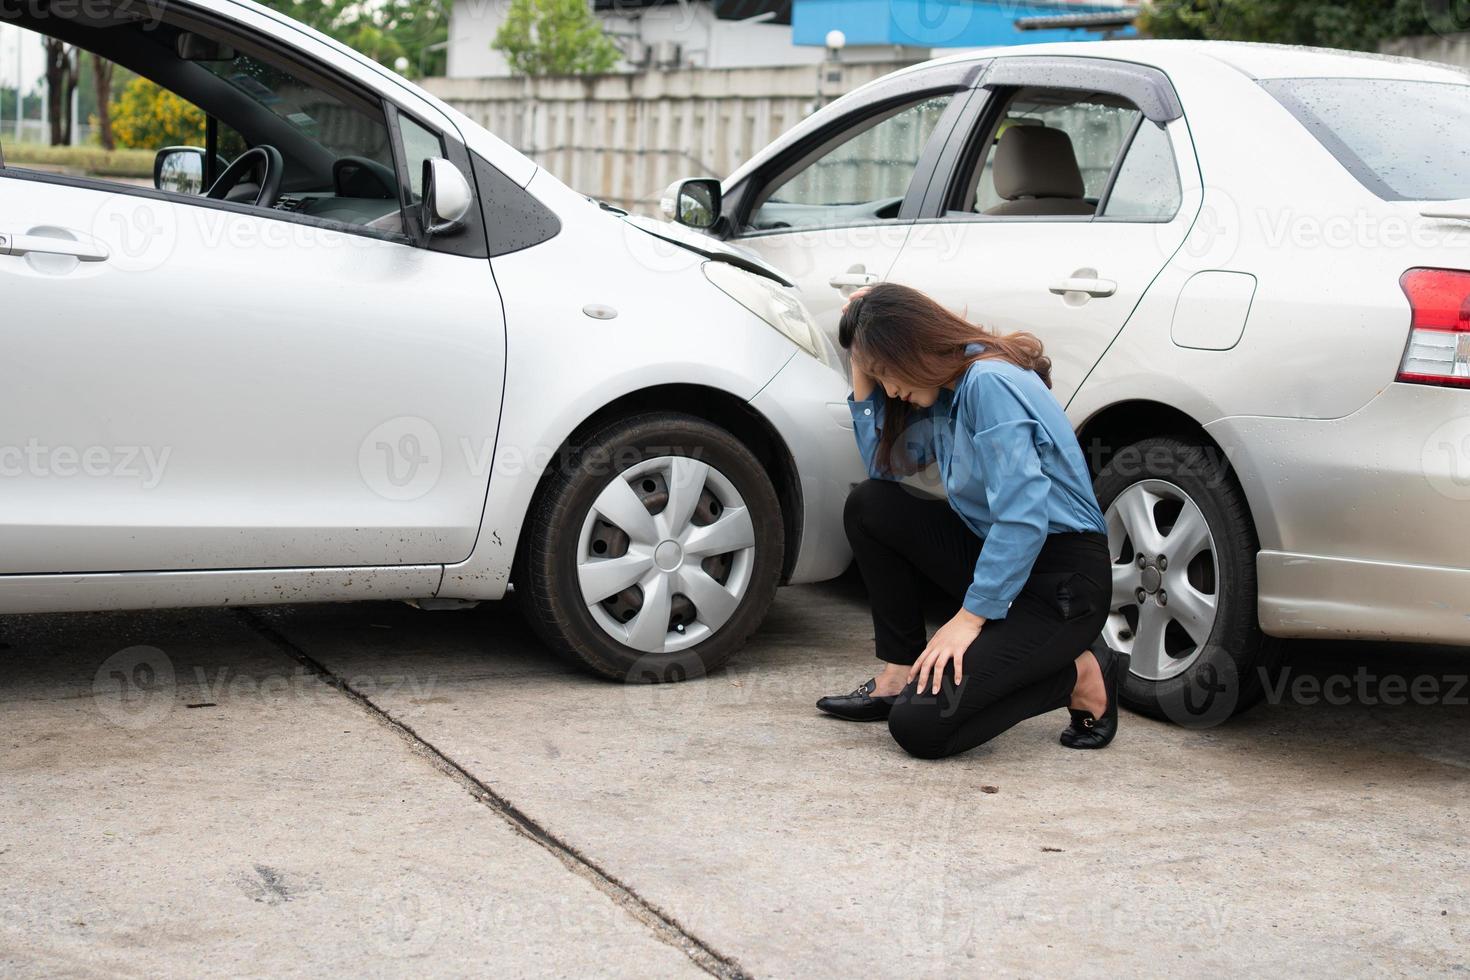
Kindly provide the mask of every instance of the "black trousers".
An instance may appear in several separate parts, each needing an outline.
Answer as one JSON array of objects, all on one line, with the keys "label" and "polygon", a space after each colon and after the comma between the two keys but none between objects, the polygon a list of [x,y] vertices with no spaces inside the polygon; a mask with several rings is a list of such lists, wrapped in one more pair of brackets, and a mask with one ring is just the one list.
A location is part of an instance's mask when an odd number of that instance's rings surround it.
[{"label": "black trousers", "polygon": [[[940,694],[918,693],[911,683],[894,704],[889,719],[890,733],[905,751],[922,758],[939,758],[972,749],[1028,718],[1067,706],[1076,683],[1075,659],[1096,640],[1107,618],[1111,592],[1111,561],[1105,535],[1093,532],[1049,534],[1024,586],[1004,618],[987,622],[964,656],[962,684],[954,686],[952,665],[947,666]],[[869,480],[853,489],[845,508],[845,527],[870,599],[878,658],[893,664],[913,664],[928,642],[921,602],[936,587],[958,605],[970,583],[982,543],[944,500],[929,499],[893,481]]]}]

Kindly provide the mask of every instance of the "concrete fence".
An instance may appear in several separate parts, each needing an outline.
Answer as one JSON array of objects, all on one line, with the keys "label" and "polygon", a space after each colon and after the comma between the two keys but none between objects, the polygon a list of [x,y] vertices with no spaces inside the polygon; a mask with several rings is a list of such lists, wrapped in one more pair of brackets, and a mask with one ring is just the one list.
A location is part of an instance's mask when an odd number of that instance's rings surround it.
[{"label": "concrete fence", "polygon": [[1470,70],[1470,32],[1401,38],[1381,42],[1380,49],[1382,53],[1428,60],[1443,63],[1464,70]]},{"label": "concrete fence", "polygon": [[894,62],[766,68],[690,69],[572,78],[439,78],[426,80],[425,86],[578,190],[634,212],[655,213],[659,194],[672,180],[684,176],[725,176],[756,151],[822,105],[860,85],[910,63]]}]

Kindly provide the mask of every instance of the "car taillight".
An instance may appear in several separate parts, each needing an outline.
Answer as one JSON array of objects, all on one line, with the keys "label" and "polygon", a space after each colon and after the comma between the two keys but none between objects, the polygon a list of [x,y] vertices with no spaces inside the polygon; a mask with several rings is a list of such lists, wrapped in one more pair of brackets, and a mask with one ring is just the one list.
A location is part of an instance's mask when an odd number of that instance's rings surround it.
[{"label": "car taillight", "polygon": [[1410,336],[1396,380],[1404,382],[1470,387],[1470,271],[1414,267],[1401,275],[1400,284],[1409,300],[1412,312]]}]

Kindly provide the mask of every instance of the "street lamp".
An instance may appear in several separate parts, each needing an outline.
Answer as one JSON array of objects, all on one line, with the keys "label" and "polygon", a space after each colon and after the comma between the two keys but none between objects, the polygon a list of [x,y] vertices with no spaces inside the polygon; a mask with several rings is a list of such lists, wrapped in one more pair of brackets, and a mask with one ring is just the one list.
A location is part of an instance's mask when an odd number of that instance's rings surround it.
[{"label": "street lamp", "polygon": [[818,96],[816,104],[818,108],[842,93],[842,70],[840,62],[840,54],[846,43],[845,33],[838,29],[832,29],[825,35],[826,58],[819,68]]}]

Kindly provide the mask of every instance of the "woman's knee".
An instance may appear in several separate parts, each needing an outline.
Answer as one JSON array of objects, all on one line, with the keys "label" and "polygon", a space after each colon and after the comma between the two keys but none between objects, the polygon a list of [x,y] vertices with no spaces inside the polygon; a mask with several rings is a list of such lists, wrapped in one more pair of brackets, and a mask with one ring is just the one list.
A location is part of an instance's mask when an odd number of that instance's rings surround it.
[{"label": "woman's knee", "polygon": [[944,757],[947,753],[945,745],[946,739],[938,724],[939,706],[935,703],[927,704],[922,701],[907,700],[894,704],[888,719],[889,732],[903,750],[915,758],[936,759]]},{"label": "woman's knee", "polygon": [[870,478],[855,486],[846,499],[844,507],[844,525],[850,542],[855,536],[860,536],[873,526],[873,518],[883,512],[892,490],[898,484],[888,481]]}]

